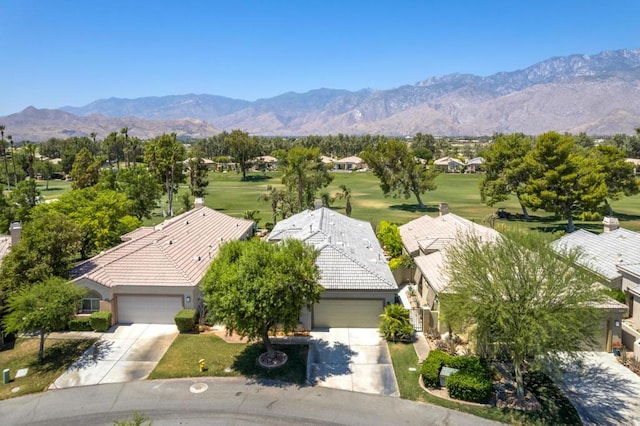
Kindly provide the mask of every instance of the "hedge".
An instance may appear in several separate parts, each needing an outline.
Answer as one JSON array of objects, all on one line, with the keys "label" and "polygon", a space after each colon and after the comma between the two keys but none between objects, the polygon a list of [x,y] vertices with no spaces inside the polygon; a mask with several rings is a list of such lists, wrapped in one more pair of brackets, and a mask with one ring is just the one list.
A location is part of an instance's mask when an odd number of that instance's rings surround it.
[{"label": "hedge", "polygon": [[488,403],[494,393],[494,389],[491,379],[486,377],[485,373],[481,371],[467,371],[461,370],[447,377],[447,387],[449,396],[452,398],[465,401],[480,403]]},{"label": "hedge", "polygon": [[90,317],[76,317],[71,319],[68,323],[68,329],[71,331],[92,331],[93,329],[91,325]]},{"label": "hedge", "polygon": [[90,319],[90,324],[94,331],[100,332],[104,332],[108,330],[111,325],[112,313],[104,311],[96,312],[91,314]]},{"label": "hedge", "polygon": [[195,309],[183,309],[177,313],[174,319],[177,327],[180,333],[184,333],[193,331],[195,327],[196,322],[197,312]]},{"label": "hedge", "polygon": [[421,374],[423,378],[423,382],[426,387],[435,388],[439,386],[439,378],[440,372],[443,366],[454,368],[460,370],[448,377],[446,385],[451,398],[473,402],[485,403],[489,401],[494,392],[490,370],[480,358],[469,356],[453,356],[445,352],[438,350],[432,350],[423,363],[421,370]]}]

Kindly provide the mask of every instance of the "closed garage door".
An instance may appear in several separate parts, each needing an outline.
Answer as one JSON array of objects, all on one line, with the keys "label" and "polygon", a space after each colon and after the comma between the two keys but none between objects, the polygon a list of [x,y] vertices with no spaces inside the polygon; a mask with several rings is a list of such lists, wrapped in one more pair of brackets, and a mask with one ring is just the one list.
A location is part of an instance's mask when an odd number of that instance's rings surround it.
[{"label": "closed garage door", "polygon": [[324,299],[313,306],[313,328],[343,328],[347,327],[362,328],[377,328],[380,320],[379,316],[383,311],[383,306],[384,302],[382,299],[368,300]]},{"label": "closed garage door", "polygon": [[182,296],[142,296],[120,295],[117,297],[118,323],[142,323],[171,324],[175,322],[174,317],[182,308]]}]

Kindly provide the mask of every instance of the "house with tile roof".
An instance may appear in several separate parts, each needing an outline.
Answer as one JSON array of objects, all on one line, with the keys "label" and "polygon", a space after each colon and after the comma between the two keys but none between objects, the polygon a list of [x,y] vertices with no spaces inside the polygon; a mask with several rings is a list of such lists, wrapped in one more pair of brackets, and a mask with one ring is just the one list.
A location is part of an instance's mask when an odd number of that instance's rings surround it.
[{"label": "house with tile roof", "polygon": [[447,156],[435,160],[433,164],[436,169],[445,172],[458,172],[465,167],[465,163],[453,157]]},{"label": "house with tile roof", "polygon": [[601,282],[609,288],[622,290],[626,296],[625,315],[628,311],[629,318],[623,321],[615,319],[607,326],[616,341],[621,338],[627,349],[633,349],[638,359],[640,359],[640,317],[640,233],[620,227],[618,219],[613,217],[605,217],[603,221],[603,232],[599,234],[592,233],[581,229],[566,235],[553,242],[553,247],[564,250],[578,249],[581,253],[578,263],[583,267],[595,273],[601,278]]},{"label": "house with tile roof", "polygon": [[[403,250],[413,258],[415,265],[415,270],[408,276],[404,275],[403,280],[411,283],[411,288],[415,290],[414,300],[421,311],[421,323],[423,331],[430,328],[438,329],[439,307],[438,295],[447,292],[449,278],[445,268],[446,258],[446,248],[460,239],[470,235],[475,235],[486,241],[493,241],[498,238],[499,233],[493,229],[476,223],[450,212],[447,203],[441,203],[439,207],[439,216],[435,217],[425,215],[411,221],[399,227],[399,231],[403,246]],[[410,304],[405,292],[401,298],[405,304]]]},{"label": "house with tile roof", "polygon": [[12,222],[9,227],[9,235],[0,235],[0,266],[4,258],[9,252],[12,246],[17,244],[20,240],[22,231],[22,227],[20,222]]},{"label": "house with tile roof", "polygon": [[338,160],[333,161],[335,171],[336,170],[352,171],[366,168],[366,164],[362,158],[355,156],[346,157]]},{"label": "house with tile roof", "polygon": [[183,308],[199,309],[200,299],[199,285],[211,262],[225,241],[247,239],[253,235],[254,222],[229,216],[204,206],[199,198],[194,209],[154,226],[142,227],[122,237],[123,243],[75,266],[71,273],[75,283],[90,290],[82,305],[82,314],[98,311],[112,311],[114,323],[173,323],[175,314]]},{"label": "house with tile roof", "polygon": [[289,238],[295,238],[314,246],[319,253],[317,264],[321,275],[320,284],[325,288],[320,302],[314,305],[311,311],[304,308],[300,318],[301,325],[304,329],[338,327],[378,327],[379,317],[387,304],[393,303],[397,292],[397,285],[371,225],[367,222],[351,218],[324,207],[320,207],[314,210],[307,210],[278,222],[268,237],[268,241],[276,242]]}]

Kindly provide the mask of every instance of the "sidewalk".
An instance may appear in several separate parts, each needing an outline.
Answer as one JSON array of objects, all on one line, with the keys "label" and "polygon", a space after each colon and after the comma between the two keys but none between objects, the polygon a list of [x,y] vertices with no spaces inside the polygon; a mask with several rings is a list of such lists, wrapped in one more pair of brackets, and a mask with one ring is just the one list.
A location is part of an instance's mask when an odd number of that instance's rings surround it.
[{"label": "sidewalk", "polygon": [[426,359],[430,351],[430,349],[425,336],[422,332],[416,332],[415,335],[415,339],[413,343],[414,348],[418,357],[418,362],[421,363],[425,359]]}]

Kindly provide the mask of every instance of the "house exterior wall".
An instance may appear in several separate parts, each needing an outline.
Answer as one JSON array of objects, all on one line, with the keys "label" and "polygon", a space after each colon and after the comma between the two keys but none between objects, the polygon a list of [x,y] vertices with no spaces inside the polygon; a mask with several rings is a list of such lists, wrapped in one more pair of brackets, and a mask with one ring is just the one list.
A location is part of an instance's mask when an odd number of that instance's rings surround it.
[{"label": "house exterior wall", "polygon": [[[114,291],[114,293],[119,294],[159,296],[162,295],[166,296],[169,295],[181,295],[183,299],[184,308],[191,309],[196,309],[199,295],[199,291],[197,286],[178,286],[174,287],[164,286],[128,286],[124,287],[117,287]],[[186,300],[188,296],[189,301]]]}]

